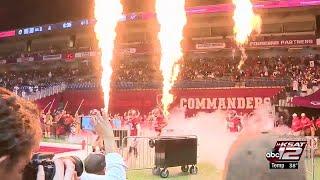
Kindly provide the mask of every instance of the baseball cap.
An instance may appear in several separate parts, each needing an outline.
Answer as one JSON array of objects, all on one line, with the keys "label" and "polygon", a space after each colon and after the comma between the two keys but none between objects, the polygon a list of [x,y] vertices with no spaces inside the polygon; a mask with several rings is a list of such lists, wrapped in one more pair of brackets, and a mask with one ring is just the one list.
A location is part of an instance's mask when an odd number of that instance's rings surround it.
[{"label": "baseball cap", "polygon": [[227,157],[226,162],[224,174],[224,179],[227,180],[276,180],[274,179],[281,180],[306,180],[306,175],[304,161],[304,155],[302,155],[299,164],[299,169],[295,170],[287,169],[269,169],[269,162],[266,158],[266,153],[271,151],[274,147],[276,142],[279,140],[293,140],[295,137],[281,136],[273,132],[265,132],[261,133],[255,132],[241,134],[232,146]]}]

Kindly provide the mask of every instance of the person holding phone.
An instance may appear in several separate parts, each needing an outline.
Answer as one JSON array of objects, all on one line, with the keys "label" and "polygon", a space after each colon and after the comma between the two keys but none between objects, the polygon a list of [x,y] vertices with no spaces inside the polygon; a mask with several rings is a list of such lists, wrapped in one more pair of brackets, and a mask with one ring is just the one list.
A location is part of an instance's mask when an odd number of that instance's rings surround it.
[{"label": "person holding phone", "polygon": [[112,127],[105,114],[107,113],[103,112],[104,118],[98,110],[94,110],[91,114],[92,119],[94,127],[96,132],[104,141],[105,157],[106,169],[104,175],[94,174],[86,172],[84,172],[80,178],[82,180],[97,180],[101,179],[116,180],[125,180],[126,178],[126,168],[127,168],[124,162],[123,158],[120,154],[116,153],[116,145],[113,131]]}]

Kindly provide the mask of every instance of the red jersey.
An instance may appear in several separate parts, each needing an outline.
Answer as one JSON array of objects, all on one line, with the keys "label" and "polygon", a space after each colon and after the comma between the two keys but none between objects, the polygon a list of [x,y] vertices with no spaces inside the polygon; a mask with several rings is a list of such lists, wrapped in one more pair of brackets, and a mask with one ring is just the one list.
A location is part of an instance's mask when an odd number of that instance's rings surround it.
[{"label": "red jersey", "polygon": [[137,126],[139,125],[139,121],[138,118],[133,118],[130,122],[130,136],[137,136],[138,134],[138,130]]},{"label": "red jersey", "polygon": [[167,123],[164,118],[163,116],[158,116],[156,119],[155,127],[155,131],[160,132],[161,132],[161,131],[167,124]]},{"label": "red jersey", "polygon": [[240,129],[238,128],[241,126],[241,122],[240,118],[236,117],[233,118],[229,120],[228,121],[228,127],[231,133],[232,132],[239,132]]},{"label": "red jersey", "polygon": [[303,129],[307,129],[311,127],[312,127],[313,124],[311,120],[307,117],[303,117],[302,119],[301,117],[301,125]]},{"label": "red jersey", "polygon": [[320,128],[320,118],[318,118],[315,122],[315,126],[318,128]]},{"label": "red jersey", "polygon": [[298,117],[295,117],[294,119],[293,117],[291,129],[295,132],[302,130],[302,126],[301,121]]}]

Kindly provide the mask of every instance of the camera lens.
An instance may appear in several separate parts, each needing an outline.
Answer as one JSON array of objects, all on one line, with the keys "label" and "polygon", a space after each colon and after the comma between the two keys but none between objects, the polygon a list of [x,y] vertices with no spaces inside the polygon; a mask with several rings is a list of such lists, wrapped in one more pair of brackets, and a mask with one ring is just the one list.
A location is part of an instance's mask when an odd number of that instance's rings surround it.
[{"label": "camera lens", "polygon": [[[36,180],[37,176],[38,168],[39,165],[42,165],[44,168],[45,176],[45,180],[52,180],[55,174],[56,170],[56,168],[54,162],[51,160],[53,156],[50,158],[49,159],[45,158],[48,155],[39,154],[35,154],[37,155],[34,155],[31,161],[25,168],[23,174],[23,180]],[[69,156],[61,158],[64,159],[68,159],[72,161],[74,163],[75,167],[75,171],[77,172],[77,176],[80,177],[82,174],[84,170],[84,166],[83,163],[80,158],[79,158],[75,156]]]},{"label": "camera lens", "polygon": [[36,180],[37,176],[38,168],[39,165],[42,165],[44,169],[45,175],[45,180],[53,180],[53,178],[55,174],[55,165],[53,161],[49,160],[44,160],[40,162],[38,161],[32,160],[25,168],[23,174],[23,180]]}]

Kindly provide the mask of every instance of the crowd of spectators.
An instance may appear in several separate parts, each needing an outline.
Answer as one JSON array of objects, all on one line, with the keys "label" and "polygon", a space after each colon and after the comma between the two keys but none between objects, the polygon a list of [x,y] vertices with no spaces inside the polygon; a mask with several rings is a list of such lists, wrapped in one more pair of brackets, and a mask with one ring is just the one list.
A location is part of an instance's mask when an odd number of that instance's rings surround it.
[{"label": "crowd of spectators", "polygon": [[35,92],[43,88],[57,84],[66,83],[74,83],[95,82],[97,77],[95,75],[92,68],[89,63],[83,62],[85,63],[78,63],[77,68],[73,67],[67,63],[62,63],[58,65],[53,68],[47,68],[48,64],[44,63],[38,67],[41,67],[33,70],[33,68],[29,69],[20,68],[17,70],[11,70],[3,68],[0,72],[0,86],[15,91],[20,91]]},{"label": "crowd of spectators", "polygon": [[250,78],[254,78],[265,77],[273,79],[286,77],[296,79],[305,79],[309,81],[316,79],[318,79],[320,74],[318,70],[319,70],[320,62],[314,58],[304,57],[292,57],[289,56],[285,57],[271,57],[267,58],[253,57],[249,57],[245,62],[242,68],[238,69],[240,59],[228,58],[186,58],[182,66],[181,78],[187,80],[218,79],[222,77],[229,77],[235,80],[244,80]]},{"label": "crowd of spectators", "polygon": [[257,78],[268,80],[287,79],[292,82],[292,90],[304,92],[315,87],[318,87],[320,83],[320,61],[314,57],[297,57],[284,56],[280,57],[271,57],[267,58],[253,57],[249,57],[245,62],[241,69],[238,69],[240,59],[228,58],[186,58],[182,65],[180,76],[180,80],[212,80],[227,79],[233,81],[245,81],[249,79],[259,79]]},{"label": "crowd of spectators", "polygon": [[122,61],[114,67],[114,71],[113,78],[114,81],[133,82],[148,82],[152,81],[156,79],[155,76],[160,76],[155,73],[157,72],[156,67],[152,64],[150,60],[146,59],[130,59],[126,61]]},{"label": "crowd of spectators", "polygon": [[[249,56],[240,70],[238,67],[240,61],[239,57],[229,58],[212,57],[203,58],[188,56],[180,61],[181,69],[178,81],[214,81],[225,80],[235,82],[241,82],[249,80],[281,80],[286,79],[291,90],[301,92],[305,92],[311,89],[316,90],[320,83],[320,61],[313,56],[301,57],[279,56],[281,57],[269,57]],[[95,68],[93,64],[99,67],[99,63],[96,61],[87,60],[86,63],[78,61],[78,67],[70,66],[68,62],[63,63],[59,66],[50,67],[49,62],[41,62],[46,68],[12,70],[0,69],[0,86],[13,90],[22,86],[28,87],[29,86],[45,87],[57,83],[88,83],[99,84],[100,68]],[[131,58],[124,58],[113,64],[113,71],[112,82],[127,82],[136,83],[161,82],[161,72],[159,68],[159,63],[154,63],[151,57]],[[16,66],[14,64],[5,66]]]}]

